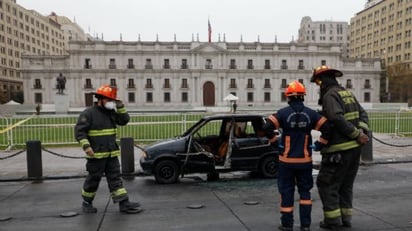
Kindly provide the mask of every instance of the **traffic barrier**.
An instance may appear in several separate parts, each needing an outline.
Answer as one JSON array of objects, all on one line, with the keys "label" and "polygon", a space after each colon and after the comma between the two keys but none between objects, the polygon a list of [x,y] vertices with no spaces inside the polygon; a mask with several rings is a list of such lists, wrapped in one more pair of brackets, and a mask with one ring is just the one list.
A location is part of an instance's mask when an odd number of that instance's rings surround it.
[{"label": "traffic barrier", "polygon": [[367,134],[369,138],[369,142],[368,142],[362,146],[361,151],[361,158],[362,162],[371,163],[373,160],[373,144],[372,140],[373,136],[372,135],[372,131],[369,131]]},{"label": "traffic barrier", "polygon": [[133,179],[134,177],[135,168],[134,161],[134,139],[131,137],[125,137],[120,139],[121,153],[121,167],[123,178],[128,179]]},{"label": "traffic barrier", "polygon": [[43,176],[42,161],[42,157],[41,142],[37,140],[31,140],[26,142],[26,146],[27,152],[26,151],[27,161],[27,170],[28,178],[31,179],[38,181],[38,180],[41,181]]}]

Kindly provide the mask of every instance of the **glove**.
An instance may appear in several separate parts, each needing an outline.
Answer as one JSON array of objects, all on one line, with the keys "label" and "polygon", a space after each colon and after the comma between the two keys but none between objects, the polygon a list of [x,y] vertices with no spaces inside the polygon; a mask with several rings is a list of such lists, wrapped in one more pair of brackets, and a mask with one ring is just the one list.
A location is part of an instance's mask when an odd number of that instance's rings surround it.
[{"label": "glove", "polygon": [[94,152],[92,148],[89,146],[85,148],[84,149],[84,153],[85,151],[86,155],[90,156],[94,156]]},{"label": "glove", "polygon": [[124,107],[124,105],[122,101],[120,100],[116,100],[116,108],[120,108]]},{"label": "glove", "polygon": [[369,141],[369,137],[363,132],[363,129],[359,129],[360,133],[360,134],[357,139],[357,142],[361,144],[365,144]]},{"label": "glove", "polygon": [[315,141],[313,145],[310,145],[310,149],[311,148],[315,151],[319,151],[323,148],[323,144],[318,141]]}]

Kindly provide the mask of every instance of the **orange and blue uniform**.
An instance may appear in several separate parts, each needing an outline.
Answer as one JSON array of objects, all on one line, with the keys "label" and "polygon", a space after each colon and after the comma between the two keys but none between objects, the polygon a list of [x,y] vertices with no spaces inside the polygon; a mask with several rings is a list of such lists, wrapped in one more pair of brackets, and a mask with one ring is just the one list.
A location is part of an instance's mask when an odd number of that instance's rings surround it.
[{"label": "orange and blue uniform", "polygon": [[264,126],[264,131],[270,131],[276,129],[282,129],[280,145],[281,143],[283,150],[279,156],[278,189],[281,196],[281,205],[280,209],[282,226],[287,227],[293,227],[293,207],[295,186],[297,186],[300,197],[300,208],[299,208],[301,224],[302,227],[309,227],[311,223],[311,211],[312,203],[310,191],[313,187],[312,166],[312,139],[311,130],[319,130],[321,134],[319,141],[321,144],[326,145],[329,130],[327,120],[317,112],[303,105],[303,100],[294,100],[289,102],[289,106],[281,109],[276,113],[268,117],[268,121]]}]

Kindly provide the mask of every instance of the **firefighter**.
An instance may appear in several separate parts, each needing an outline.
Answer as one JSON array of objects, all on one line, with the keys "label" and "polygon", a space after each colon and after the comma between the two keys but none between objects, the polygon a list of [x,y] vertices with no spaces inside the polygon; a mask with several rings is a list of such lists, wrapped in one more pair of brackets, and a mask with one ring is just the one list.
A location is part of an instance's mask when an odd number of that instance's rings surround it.
[{"label": "firefighter", "polygon": [[84,213],[96,213],[98,209],[93,206],[93,201],[101,179],[104,174],[107,180],[112,199],[114,203],[119,203],[119,211],[125,213],[137,213],[142,211],[138,202],[130,202],[127,192],[120,177],[120,166],[118,158],[120,154],[119,146],[116,142],[116,125],[122,126],[127,124],[130,118],[128,113],[121,100],[116,99],[117,89],[108,85],[101,85],[94,94],[98,101],[91,107],[86,109],[81,113],[75,126],[75,139],[79,142],[85,153],[87,158],[86,168],[89,173],[85,180],[81,194],[83,199],[82,208]]},{"label": "firefighter", "polygon": [[[282,108],[276,113],[269,116],[268,121],[264,126],[265,133],[281,128],[282,132],[280,142],[283,148],[279,156],[278,183],[278,189],[281,196],[281,202],[280,207],[281,219],[280,230],[293,230],[293,221],[294,200],[295,186],[297,186],[300,197],[299,206],[299,210],[301,226],[301,230],[310,230],[312,202],[310,190],[313,188],[312,165],[312,139],[311,130],[317,130],[321,132],[319,142],[325,145],[328,143],[328,126],[327,119],[323,117],[317,112],[305,106],[303,102],[306,90],[302,83],[296,81],[292,81],[285,90],[285,96],[287,97],[289,106]],[[274,140],[269,135],[269,139]]]},{"label": "firefighter", "polygon": [[369,137],[366,135],[368,131],[368,115],[351,92],[339,85],[336,78],[344,74],[340,71],[327,66],[321,66],[314,69],[313,74],[310,81],[316,83],[320,88],[320,94],[319,103],[322,107],[322,115],[326,117],[330,123],[331,128],[334,132],[330,134],[329,141],[327,146],[320,145],[322,158],[320,171],[316,182],[323,206],[323,212],[324,218],[320,223],[320,228],[333,229],[337,226],[351,227],[353,190],[353,185],[358,169],[360,161],[361,146],[369,141]]}]

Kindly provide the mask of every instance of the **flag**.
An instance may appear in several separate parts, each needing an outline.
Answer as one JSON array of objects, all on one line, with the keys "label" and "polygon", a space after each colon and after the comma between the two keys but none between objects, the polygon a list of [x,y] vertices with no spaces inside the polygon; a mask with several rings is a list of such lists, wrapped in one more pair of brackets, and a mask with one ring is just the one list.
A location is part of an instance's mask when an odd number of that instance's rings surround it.
[{"label": "flag", "polygon": [[211,38],[212,30],[209,18],[208,21],[208,42],[211,43]]}]

